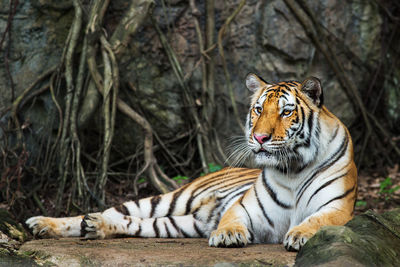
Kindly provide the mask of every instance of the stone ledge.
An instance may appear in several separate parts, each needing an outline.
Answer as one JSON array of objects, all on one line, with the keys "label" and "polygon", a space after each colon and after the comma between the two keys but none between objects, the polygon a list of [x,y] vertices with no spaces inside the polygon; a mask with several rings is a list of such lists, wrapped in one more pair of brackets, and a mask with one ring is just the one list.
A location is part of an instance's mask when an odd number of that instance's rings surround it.
[{"label": "stone ledge", "polygon": [[38,263],[54,264],[58,266],[156,266],[256,266],[264,266],[268,265],[279,266],[293,266],[295,261],[296,253],[291,252],[287,252],[281,244],[260,244],[252,245],[242,248],[209,248],[207,239],[199,239],[195,238],[185,239],[135,238],[125,238],[102,240],[81,240],[77,238],[63,238],[57,240],[51,239],[35,240],[27,242],[20,248],[20,252],[27,255],[31,254],[35,255]]}]

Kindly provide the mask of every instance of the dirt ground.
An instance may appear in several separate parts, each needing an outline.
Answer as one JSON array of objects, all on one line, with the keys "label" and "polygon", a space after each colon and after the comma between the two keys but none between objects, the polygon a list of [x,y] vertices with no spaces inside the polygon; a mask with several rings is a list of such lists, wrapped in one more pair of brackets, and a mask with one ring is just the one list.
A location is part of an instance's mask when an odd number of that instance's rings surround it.
[{"label": "dirt ground", "polygon": [[37,262],[45,264],[70,267],[79,266],[199,266],[275,266],[293,266],[295,261],[296,253],[292,252],[287,252],[281,244],[272,245],[270,244],[262,244],[252,245],[242,248],[212,248],[208,246],[207,239],[199,239],[195,238],[187,239],[166,239],[126,238],[103,240],[81,240],[77,238],[65,238],[57,240],[51,239],[29,241],[20,248],[20,252],[35,257]]},{"label": "dirt ground", "polygon": [[372,171],[359,173],[358,182],[358,195],[356,205],[356,215],[366,211],[370,209],[380,213],[391,210],[400,206],[400,168],[398,163],[393,168],[389,168],[385,171],[386,176],[381,173]]}]

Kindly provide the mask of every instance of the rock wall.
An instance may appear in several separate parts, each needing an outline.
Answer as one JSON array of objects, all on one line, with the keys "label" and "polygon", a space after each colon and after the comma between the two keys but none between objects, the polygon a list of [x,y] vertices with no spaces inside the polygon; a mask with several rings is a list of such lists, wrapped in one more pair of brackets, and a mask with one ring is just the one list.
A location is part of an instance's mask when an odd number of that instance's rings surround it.
[{"label": "rock wall", "polygon": [[[317,51],[306,35],[302,27],[288,9],[282,0],[264,1],[249,0],[232,24],[224,40],[225,56],[242,117],[246,112],[249,94],[242,83],[247,72],[256,72],[270,82],[290,79],[301,80],[308,76],[316,76],[321,79],[325,90],[325,104],[347,124],[354,122],[354,110],[323,55]],[[168,139],[185,130],[186,114],[182,114],[182,92],[150,20],[149,19],[132,40],[126,53],[120,61],[122,84],[133,84],[136,91],[123,90],[120,97],[128,99],[145,111],[161,138]],[[70,1],[31,0],[19,2],[11,31],[12,35],[10,47],[10,71],[15,84],[17,96],[45,71],[59,63],[63,48],[73,16],[73,9]],[[342,60],[347,74],[357,85],[362,92],[365,88],[372,70],[378,65],[381,54],[382,17],[378,6],[372,1],[307,0],[307,3],[315,14],[319,23],[332,34],[330,41],[338,57]],[[200,58],[192,15],[187,1],[168,0],[164,9],[160,1],[156,1],[154,14],[160,26],[167,36],[177,55],[185,74],[193,74],[188,81],[190,89],[201,95],[201,68],[197,66]],[[57,117],[47,115],[56,113],[49,94],[45,92],[34,103],[24,110],[23,121],[29,122],[32,133],[44,136],[50,134],[43,132],[51,116],[55,130],[58,126]],[[132,123],[123,118],[119,118],[116,144],[122,152],[132,151],[142,131]],[[229,110],[226,83],[220,58],[215,50],[210,53],[215,55],[216,67],[216,91],[218,104],[228,103],[225,109]],[[225,20],[239,4],[240,0],[215,0],[216,28],[219,29]],[[0,109],[7,107],[11,103],[10,84],[4,64],[4,57],[0,57],[0,88],[1,94]],[[110,10],[107,14],[105,28],[111,32],[127,5],[126,1],[116,0],[111,2]],[[393,82],[396,78],[388,77],[387,85],[392,97],[389,104],[392,116],[397,116],[399,95]],[[223,118],[217,121],[216,125],[223,123],[231,130],[223,133],[229,136],[240,131],[233,117],[227,118],[231,112],[225,112]],[[1,1],[0,6],[0,32],[4,32],[7,24],[8,1]],[[201,14],[200,21],[204,26],[204,8],[203,1],[196,1]],[[61,100],[64,92],[58,93]]]}]

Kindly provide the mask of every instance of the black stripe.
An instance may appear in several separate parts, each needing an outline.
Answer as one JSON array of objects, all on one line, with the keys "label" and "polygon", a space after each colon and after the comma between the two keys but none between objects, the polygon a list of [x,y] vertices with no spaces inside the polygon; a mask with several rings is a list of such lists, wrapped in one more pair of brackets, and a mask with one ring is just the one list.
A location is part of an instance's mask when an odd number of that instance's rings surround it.
[{"label": "black stripe", "polygon": [[176,224],[175,223],[175,222],[172,217],[167,217],[173,227],[178,234],[179,232],[179,231]]},{"label": "black stripe", "polygon": [[[258,176],[257,177],[245,179],[242,180],[228,185],[224,188],[226,189],[218,190],[218,192],[221,193],[221,194],[233,189],[236,190],[236,188],[239,189],[245,186],[247,186],[253,184],[257,180]],[[234,186],[237,185],[238,185],[239,183],[239,186]],[[246,181],[250,181],[251,182],[249,182]],[[226,187],[230,186],[229,187],[229,188]],[[246,183],[244,182],[248,182],[247,183]],[[246,184],[243,184],[244,183]]]},{"label": "black stripe", "polygon": [[166,222],[164,222],[164,226],[167,234],[167,238],[171,238],[171,234],[169,230],[168,226]]},{"label": "black stripe", "polygon": [[130,216],[126,216],[123,218],[129,221],[127,225],[127,229],[129,229],[129,227],[132,223],[132,218]]},{"label": "black stripe", "polygon": [[313,134],[313,127],[314,117],[314,113],[311,109],[310,112],[310,114],[308,118],[308,120],[309,132],[304,146],[307,147],[309,147],[311,142],[311,137]]},{"label": "black stripe", "polygon": [[304,127],[305,119],[305,114],[304,110],[302,106],[300,106],[300,110],[302,115],[301,120],[302,120],[301,123],[300,129],[296,132],[298,133],[302,133]]},{"label": "black stripe", "polygon": [[[236,180],[236,179],[250,175],[258,171],[259,170],[249,169],[244,169],[246,170],[242,170],[239,172],[224,172],[216,176],[211,177],[207,179],[197,186],[197,188],[193,191],[193,195],[195,195],[197,191],[201,190],[205,187],[208,187],[205,189],[208,189],[210,184],[217,182],[219,183],[213,184],[214,185],[220,184],[222,182],[228,180]],[[204,190],[201,192],[196,195],[201,194]]]},{"label": "black stripe", "polygon": [[296,205],[297,206],[303,194],[314,179],[318,174],[324,171],[330,167],[344,155],[347,149],[348,144],[349,142],[349,138],[346,133],[346,135],[343,139],[341,144],[336,152],[332,154],[332,156],[325,161],[316,168],[316,170],[311,176],[302,186],[300,190],[297,198]]},{"label": "black stripe", "polygon": [[298,111],[299,107],[297,105],[295,109],[296,115],[297,115],[295,120],[293,122],[297,124],[299,121],[299,116]]},{"label": "black stripe", "polygon": [[262,211],[263,215],[271,226],[274,227],[274,223],[272,221],[268,216],[266,213],[266,212],[263,205],[262,204],[258,196],[258,194],[256,189],[254,186],[254,190],[258,205]]},{"label": "black stripe", "polygon": [[258,78],[266,84],[268,84],[270,83],[266,81],[261,77],[257,75],[256,75]]},{"label": "black stripe", "polygon": [[[306,100],[305,101],[301,95],[299,97],[307,108],[310,110],[312,110],[308,104]],[[308,97],[307,98],[308,100]]]},{"label": "black stripe", "polygon": [[284,88],[283,90],[282,88],[280,88],[281,90],[282,93],[283,91],[283,93],[288,95],[288,93],[284,90],[285,89],[289,90],[290,91],[291,91],[290,87],[285,84],[280,84],[282,85],[280,86]]},{"label": "black stripe", "polygon": [[[210,222],[212,218],[213,219],[214,217],[214,221],[218,221],[215,218],[215,214],[217,211],[219,207],[221,202],[219,201],[218,201],[215,206],[214,209],[212,209],[207,218],[206,222]],[[221,215],[220,213],[219,216],[218,220],[220,219]]]},{"label": "black stripe", "polygon": [[184,231],[178,227],[176,223],[174,218],[172,217],[167,217],[169,218],[171,223],[177,232],[180,233],[186,238],[190,237],[190,235],[189,235]]},{"label": "black stripe", "polygon": [[134,202],[139,210],[142,209],[140,207],[140,203],[138,199],[134,200]]},{"label": "black stripe", "polygon": [[344,193],[343,194],[332,199],[327,202],[319,207],[317,210],[317,212],[322,208],[327,205],[334,201],[344,198],[348,195],[353,191],[354,191],[355,187],[354,185],[352,188],[348,190]]},{"label": "black stripe", "polygon": [[176,191],[173,194],[171,203],[170,203],[168,211],[166,215],[164,216],[168,217],[175,214],[173,214],[175,209],[176,203],[178,199],[180,196],[188,186],[189,185],[184,185],[184,186],[180,188]]},{"label": "black stripe", "polygon": [[193,224],[194,229],[198,236],[200,237],[204,237],[202,232],[198,227],[196,223],[196,221],[194,221]]},{"label": "black stripe", "polygon": [[[224,187],[221,188],[227,188],[225,187],[240,183],[250,180],[256,180],[256,176],[254,179],[253,177],[245,179],[240,179],[246,177],[247,177],[250,175],[247,173],[239,175],[235,175],[231,177],[224,178],[223,180],[210,182],[210,183],[205,186],[207,187],[201,188],[197,188],[197,189],[193,191],[192,195],[195,197],[199,195],[213,187],[215,187],[228,182],[229,181],[234,181],[230,183],[222,186]],[[200,189],[204,189],[202,191],[198,192]],[[255,173],[253,169],[251,173]]]},{"label": "black stripe", "polygon": [[335,129],[334,133],[331,137],[328,143],[330,143],[334,140],[337,135],[339,128],[339,127],[338,125]]},{"label": "black stripe", "polygon": [[288,205],[278,200],[276,193],[273,190],[268,183],[266,179],[264,171],[262,173],[262,183],[264,187],[270,196],[276,204],[285,209],[289,209],[293,207],[290,205]]},{"label": "black stripe", "polygon": [[[248,173],[246,173],[241,175],[232,177],[231,176],[219,181],[213,181],[205,185],[207,187],[203,188],[199,187],[195,189],[192,193],[191,197],[188,200],[186,204],[186,207],[185,214],[190,214],[191,208],[192,203],[195,198],[196,197],[201,194],[210,189],[214,187],[218,187],[220,185],[227,182],[225,181],[230,179],[234,180],[234,182],[223,186],[224,188],[231,185],[235,184],[237,179],[242,178],[248,176]],[[251,172],[254,172],[254,170],[251,170]],[[202,191],[198,192],[196,192],[200,190]],[[216,189],[217,188],[213,189],[216,190]]]},{"label": "black stripe", "polygon": [[[313,122],[314,114],[312,110],[310,110],[310,114],[307,120],[307,123],[309,130],[306,140],[303,141],[305,142],[300,142],[295,145],[294,149],[296,152],[298,148],[301,147],[309,147],[311,143],[311,139],[313,127]],[[303,120],[299,131],[295,132],[298,133],[300,133],[300,138],[304,138],[304,134],[303,127],[304,129],[305,120],[303,116]],[[304,116],[304,112],[302,107],[301,106],[301,110]]]},{"label": "black stripe", "polygon": [[321,190],[323,189],[335,181],[347,175],[348,173],[347,171],[346,173],[335,178],[330,180],[317,189],[310,198],[307,203],[307,207],[308,206],[313,197]]},{"label": "black stripe", "polygon": [[155,237],[160,237],[160,233],[159,228],[157,225],[157,219],[159,218],[155,218],[152,226],[155,233]]},{"label": "black stripe", "polygon": [[[248,217],[250,224],[251,230],[254,229],[253,223],[251,218],[247,210],[243,204],[242,202],[242,198],[240,202],[239,202],[242,207],[245,211]],[[250,230],[249,228],[249,232],[251,232]]]},{"label": "black stripe", "polygon": [[115,210],[126,216],[129,216],[130,215],[129,211],[125,205],[124,204],[120,204],[122,205],[116,206],[114,208]]},{"label": "black stripe", "polygon": [[253,232],[249,230],[250,236],[250,240],[252,243],[254,239],[254,235]]},{"label": "black stripe", "polygon": [[300,84],[298,82],[294,81],[287,81],[286,83],[290,86],[296,87]]},{"label": "black stripe", "polygon": [[281,96],[286,98],[284,99],[288,100],[286,97],[287,96],[289,96],[291,94],[289,93],[290,91],[290,89],[289,87],[286,87],[287,91],[288,89],[289,91],[288,93],[286,90],[285,90],[280,91],[284,94]]},{"label": "black stripe", "polygon": [[221,200],[227,198],[225,197],[229,197],[226,201],[225,199],[225,203],[229,203],[230,201],[236,197],[244,194],[249,188],[247,188],[243,189],[243,187],[251,186],[254,183],[249,183],[244,185],[239,188],[236,188],[234,191],[236,192],[232,195],[233,194],[227,194],[226,196],[222,197],[218,197],[218,200]]},{"label": "black stripe", "polygon": [[142,230],[141,225],[142,220],[140,220],[140,222],[138,224],[138,229],[135,233],[134,236],[140,236]]},{"label": "black stripe", "polygon": [[150,216],[148,217],[152,218],[154,215],[156,209],[161,199],[161,198],[159,195],[157,196],[152,197],[150,201],[151,203],[151,207]]}]

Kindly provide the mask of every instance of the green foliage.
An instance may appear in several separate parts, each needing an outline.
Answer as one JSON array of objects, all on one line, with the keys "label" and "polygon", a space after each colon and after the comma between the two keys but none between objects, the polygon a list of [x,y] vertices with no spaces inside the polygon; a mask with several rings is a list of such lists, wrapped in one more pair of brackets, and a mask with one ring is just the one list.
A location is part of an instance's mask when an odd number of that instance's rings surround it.
[{"label": "green foliage", "polygon": [[189,177],[185,176],[178,175],[178,176],[173,177],[172,180],[176,181],[176,183],[180,184],[184,181],[189,179]]},{"label": "green foliage", "polygon": [[146,178],[145,177],[141,177],[137,182],[137,184],[140,184],[146,182]]},{"label": "green foliage", "polygon": [[398,185],[393,187],[393,183],[391,178],[389,177],[386,178],[386,179],[380,182],[380,187],[379,194],[385,196],[385,200],[388,200],[393,194],[394,193],[400,189],[400,186]]},{"label": "green foliage", "polygon": [[208,169],[210,173],[218,171],[222,169],[222,166],[217,164],[212,163],[208,163]]},{"label": "green foliage", "polygon": [[357,201],[355,205],[357,206],[355,207],[365,207],[367,204],[367,202],[362,200],[358,200],[360,201]]}]

